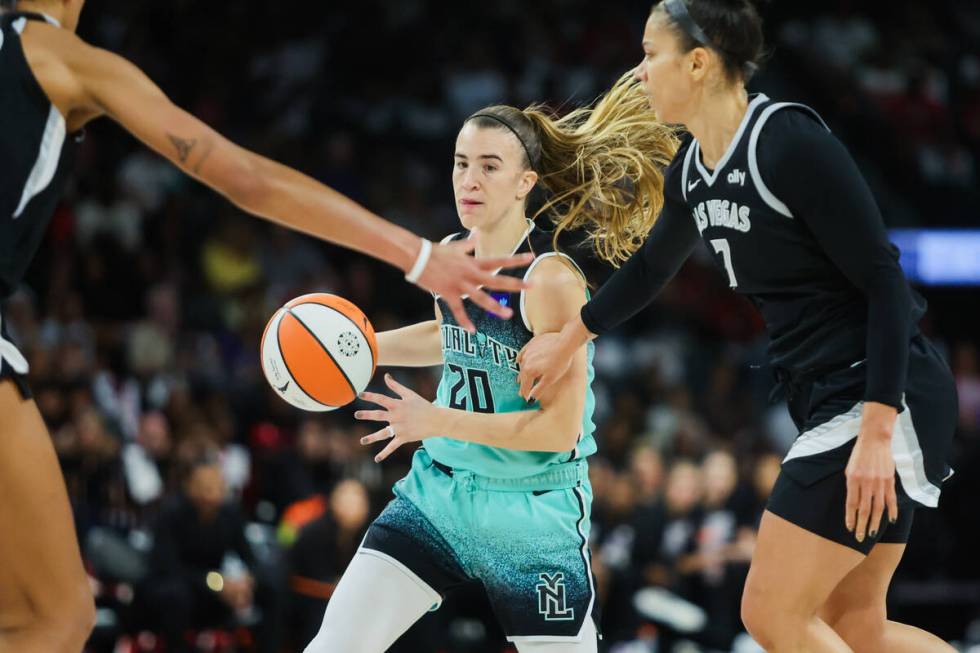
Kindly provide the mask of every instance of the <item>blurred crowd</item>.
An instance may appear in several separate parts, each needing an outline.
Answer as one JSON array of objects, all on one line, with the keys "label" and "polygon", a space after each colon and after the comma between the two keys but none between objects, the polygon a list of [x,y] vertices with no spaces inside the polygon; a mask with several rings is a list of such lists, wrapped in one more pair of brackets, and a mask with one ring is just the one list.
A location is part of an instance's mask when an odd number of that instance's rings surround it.
[{"label": "blurred crowd", "polygon": [[793,16],[780,25],[774,36],[781,56],[780,67],[810,76],[812,97],[822,97],[821,110],[835,112],[846,130],[845,141],[858,152],[864,173],[872,176],[872,183],[902,188],[902,193],[877,193],[893,225],[919,223],[921,213],[942,213],[943,224],[960,226],[975,225],[977,216],[977,163],[980,158],[980,36],[976,7],[967,2],[950,1],[930,5],[912,2],[897,2],[872,15],[860,11],[861,3],[837,2],[834,13],[821,9],[812,17]]},{"label": "blurred crowd", "polygon": [[[284,301],[308,291],[337,292],[362,307],[378,331],[432,317],[430,298],[404,285],[397,270],[248,218],[107,123],[92,125],[79,157],[75,185],[57,213],[26,283],[8,304],[10,330],[31,364],[31,384],[63,465],[82,546],[100,609],[91,652],[299,651],[315,631],[338,578],[411,457],[405,450],[378,466],[356,440],[368,431],[345,409],[322,415],[302,414],[276,397],[261,375],[257,345],[267,319]],[[89,0],[80,26],[82,36],[134,59],[176,100],[234,140],[310,173],[387,217],[434,239],[457,229],[449,182],[451,143],[461,119],[484,104],[546,101],[558,111],[590,100],[639,58],[639,37],[650,2],[500,1],[475,8],[417,0],[347,3],[220,3]],[[770,404],[763,327],[750,305],[730,292],[705,252],[698,252],[653,306],[598,344],[596,389],[599,451],[590,461],[594,492],[592,548],[608,652],[750,650],[737,617],[739,598],[761,511],[795,430],[782,403]],[[886,13],[866,14],[857,2],[802,2],[765,8],[774,55],[752,88],[813,105],[852,148],[891,225],[954,226],[976,222],[980,124],[980,15],[974,2],[891,2]],[[980,526],[973,497],[980,496],[980,448],[980,365],[975,328],[977,290],[923,290],[934,307],[922,328],[946,351],[957,377],[962,411],[951,480],[938,511],[921,511],[892,595],[891,613],[956,640],[980,639]],[[473,585],[427,616],[392,650],[415,653],[508,651],[481,588]],[[425,396],[433,397],[439,370],[395,370],[395,376]],[[578,252],[596,286],[610,272]]]}]

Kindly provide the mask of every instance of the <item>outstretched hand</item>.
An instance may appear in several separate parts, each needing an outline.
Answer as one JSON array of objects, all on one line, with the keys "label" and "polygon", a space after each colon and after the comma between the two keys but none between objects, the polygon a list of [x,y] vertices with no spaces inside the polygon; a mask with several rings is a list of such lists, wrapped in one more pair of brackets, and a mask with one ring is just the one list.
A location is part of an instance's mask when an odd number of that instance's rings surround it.
[{"label": "outstretched hand", "polygon": [[361,392],[360,399],[382,406],[383,410],[360,410],[355,412],[355,418],[364,421],[387,422],[388,426],[362,438],[359,443],[367,445],[388,439],[387,445],[374,458],[375,462],[382,462],[403,444],[420,441],[436,435],[436,428],[437,407],[407,387],[399,383],[388,373],[384,377],[387,386],[396,393],[397,397],[371,392]]},{"label": "outstretched hand", "polygon": [[460,326],[472,332],[476,329],[466,313],[462,299],[465,295],[477,305],[501,318],[508,319],[513,315],[513,310],[500,304],[486,290],[517,292],[527,287],[521,278],[496,274],[500,269],[527,265],[534,259],[531,253],[503,258],[477,258],[470,255],[476,245],[476,237],[466,240],[434,245],[428,262],[418,282],[419,286],[442,297],[447,303]]}]

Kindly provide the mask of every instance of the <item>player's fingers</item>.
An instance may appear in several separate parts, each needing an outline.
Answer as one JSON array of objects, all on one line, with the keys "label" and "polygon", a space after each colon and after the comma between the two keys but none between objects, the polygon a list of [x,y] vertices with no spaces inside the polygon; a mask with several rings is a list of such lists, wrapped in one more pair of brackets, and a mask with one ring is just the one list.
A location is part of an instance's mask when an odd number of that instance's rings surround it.
[{"label": "player's fingers", "polygon": [[540,398],[543,394],[547,393],[553,381],[550,375],[546,373],[547,374],[542,374],[534,385],[529,391],[527,399],[528,402],[533,402],[536,398]]},{"label": "player's fingers", "polygon": [[520,349],[515,360],[516,363],[521,369],[519,373],[519,379],[523,373],[523,366],[524,362],[525,354],[527,350],[527,345],[526,345]]},{"label": "player's fingers", "polygon": [[847,477],[847,483],[845,507],[845,523],[846,529],[850,532],[854,531],[856,524],[856,515],[858,507],[859,493],[859,484],[848,472]]},{"label": "player's fingers", "polygon": [[382,451],[377,454],[374,459],[376,463],[382,462],[403,444],[403,441],[396,437],[389,442],[388,445],[383,448]]},{"label": "player's fingers", "polygon": [[391,408],[394,404],[396,400],[393,398],[383,394],[368,391],[364,391],[358,395],[358,399],[379,405],[386,408]]},{"label": "player's fingers", "polygon": [[522,368],[518,376],[519,386],[519,395],[526,400],[534,384],[534,379],[531,372]]},{"label": "player's fingers", "polygon": [[894,476],[886,481],[886,489],[885,502],[887,507],[889,522],[893,524],[897,522],[899,515],[899,511],[898,507]]},{"label": "player's fingers", "polygon": [[360,439],[360,444],[366,445],[381,441],[391,439],[391,431],[388,426],[385,428],[365,436]]},{"label": "player's fingers", "polygon": [[471,333],[475,333],[475,328],[468,316],[460,297],[454,295],[448,296],[443,297],[457,321],[460,327]]},{"label": "player's fingers", "polygon": [[417,395],[414,391],[399,382],[389,373],[385,373],[384,378],[386,385],[391,389],[397,393],[400,397],[404,398]]},{"label": "player's fingers", "polygon": [[863,480],[860,484],[860,493],[855,531],[855,536],[858,542],[863,542],[867,532],[868,522],[871,514],[873,493],[873,486],[869,481]]},{"label": "player's fingers", "polygon": [[355,419],[366,421],[386,422],[390,419],[391,415],[389,412],[380,410],[359,410],[354,413]]},{"label": "player's fingers", "polygon": [[469,295],[469,299],[485,310],[504,319],[509,319],[513,314],[513,309],[503,306],[484,291],[476,287]]},{"label": "player's fingers", "polygon": [[520,370],[518,379],[520,384],[519,391],[520,395],[526,399],[530,396],[534,387],[541,382],[541,378],[543,373],[539,370],[525,358],[523,362],[519,364]]},{"label": "player's fingers", "polygon": [[883,481],[878,480],[874,484],[870,518],[868,528],[868,536],[873,539],[877,536],[881,526],[881,521],[885,506],[885,499],[886,489]]}]

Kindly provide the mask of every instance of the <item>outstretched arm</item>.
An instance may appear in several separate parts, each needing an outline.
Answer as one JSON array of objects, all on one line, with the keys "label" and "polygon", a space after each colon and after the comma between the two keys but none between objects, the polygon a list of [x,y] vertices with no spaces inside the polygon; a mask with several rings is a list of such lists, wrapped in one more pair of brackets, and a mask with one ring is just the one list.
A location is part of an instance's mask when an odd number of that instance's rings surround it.
[{"label": "outstretched arm", "polygon": [[188,174],[217,191],[245,211],[296,230],[374,256],[416,276],[419,285],[446,298],[461,324],[473,329],[462,308],[461,296],[467,293],[476,304],[508,318],[511,310],[500,306],[481,287],[513,291],[522,287],[520,279],[492,274],[498,267],[527,264],[527,257],[512,257],[505,260],[475,259],[468,254],[473,242],[431,246],[410,232],[380,218],[348,198],[301,173],[238,146],[177,106],[136,66],[116,54],[88,45],[71,32],[41,23],[26,29],[23,39],[30,64],[43,89],[68,119],[71,127],[105,114]]}]

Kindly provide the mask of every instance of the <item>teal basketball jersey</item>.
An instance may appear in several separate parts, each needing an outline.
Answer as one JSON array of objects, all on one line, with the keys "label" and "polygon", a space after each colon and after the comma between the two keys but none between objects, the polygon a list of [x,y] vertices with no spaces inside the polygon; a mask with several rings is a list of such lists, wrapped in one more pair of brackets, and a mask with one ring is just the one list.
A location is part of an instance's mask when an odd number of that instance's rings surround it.
[{"label": "teal basketball jersey", "polygon": [[[477,331],[472,335],[459,326],[447,304],[440,298],[436,297],[442,316],[441,330],[444,365],[435,405],[476,412],[499,413],[538,409],[538,404],[525,402],[519,393],[517,353],[534,337],[525,314],[523,293],[494,292],[493,296],[502,304],[514,308],[514,316],[508,320],[498,318],[468,300],[464,300],[465,308]],[[585,407],[577,445],[566,453],[519,451],[456,440],[450,434],[425,440],[424,446],[434,460],[448,466],[495,478],[518,478],[538,474],[552,467],[589,456],[596,451],[593,417],[595,401],[592,389],[594,344],[587,344],[587,382]],[[537,254],[535,260],[526,267],[503,270],[499,274],[527,278],[540,261],[551,256],[563,256],[575,265],[567,255],[553,251],[550,233],[537,229],[532,225],[515,249],[515,254],[530,252]],[[465,232],[449,236],[444,242],[465,238],[469,235]]]}]

